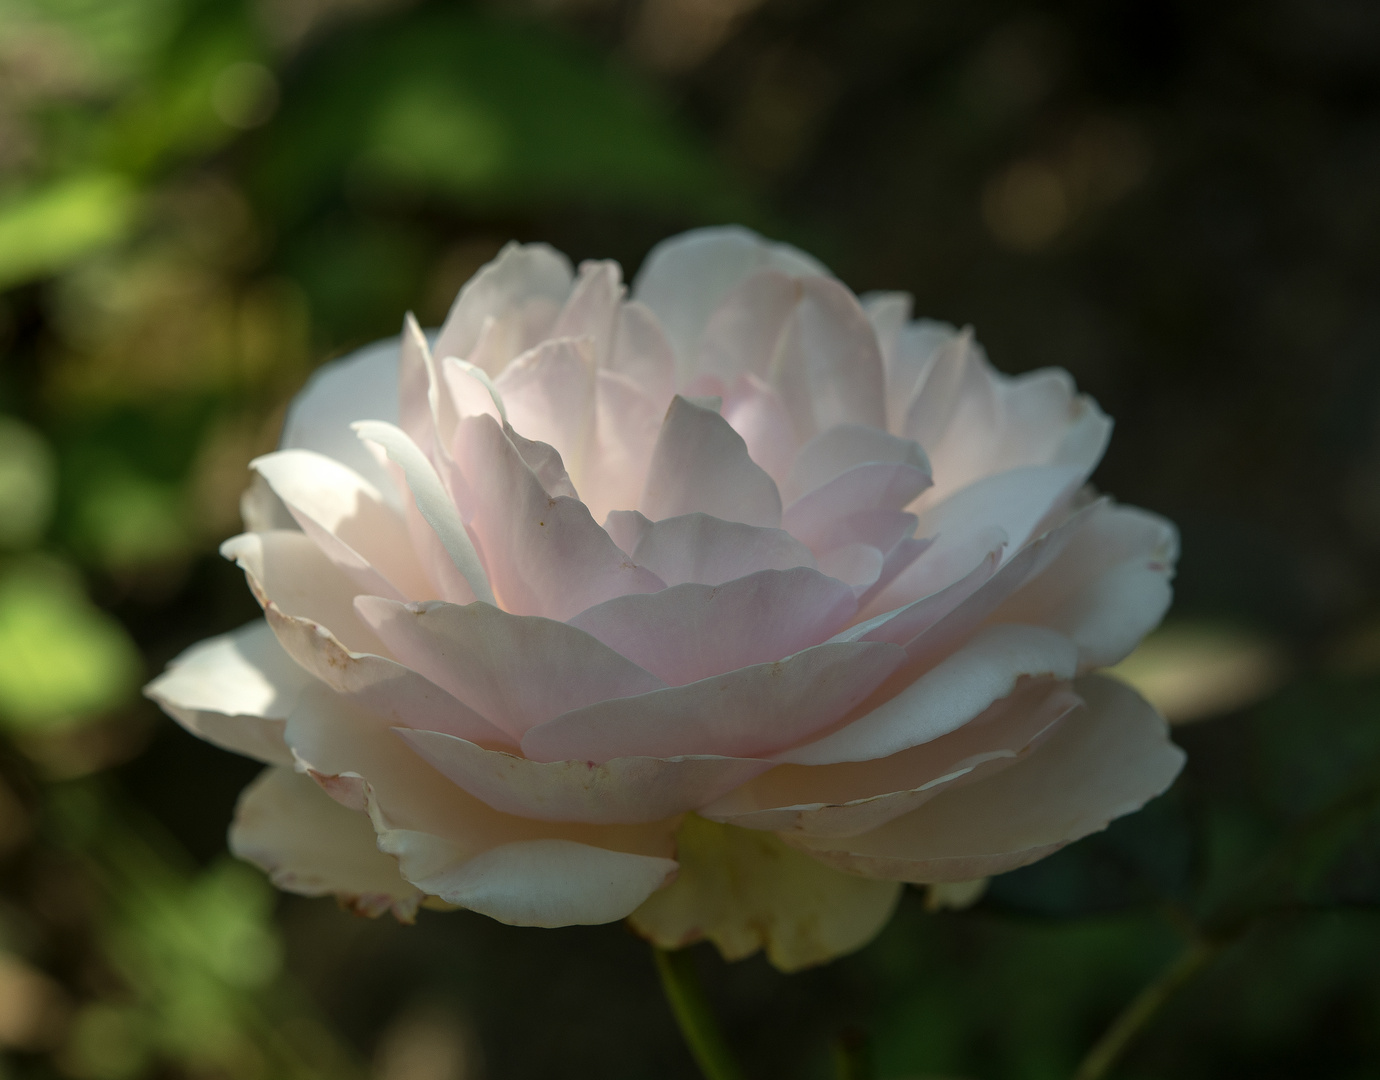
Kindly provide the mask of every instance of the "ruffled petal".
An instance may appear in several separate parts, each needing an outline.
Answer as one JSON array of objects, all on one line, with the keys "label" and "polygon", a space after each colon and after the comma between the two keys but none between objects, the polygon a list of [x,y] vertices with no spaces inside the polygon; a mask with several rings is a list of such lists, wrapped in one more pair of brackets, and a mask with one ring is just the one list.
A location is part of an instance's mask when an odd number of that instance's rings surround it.
[{"label": "ruffled petal", "polygon": [[598,366],[607,366],[612,351],[624,289],[621,278],[621,268],[615,261],[586,261],[580,265],[578,277],[564,306],[548,333],[548,337],[585,339],[590,343],[592,357]]},{"label": "ruffled petal", "polygon": [[391,909],[401,921],[410,922],[424,894],[400,875],[397,861],[380,851],[368,815],[340,806],[308,778],[285,768],[271,768],[264,771],[241,795],[228,839],[231,852],[265,871],[278,888],[305,896],[336,895],[360,914],[377,915]]},{"label": "ruffled petal", "polygon": [[694,683],[594,705],[565,714],[528,732],[522,744],[524,755],[537,761],[584,760],[599,762],[622,756],[670,757],[702,754],[757,758],[804,739],[839,719],[871,693],[899,664],[904,652],[895,646],[879,643],[839,643],[816,646],[777,662],[746,667]]},{"label": "ruffled petal", "polygon": [[1033,754],[989,778],[939,795],[916,810],[868,833],[845,839],[787,835],[788,842],[828,864],[874,877],[916,882],[966,881],[1015,869],[1106,826],[1113,819],[1132,812],[1168,788],[1183,766],[1184,754],[1170,741],[1164,720],[1129,687],[1106,677],[1091,676],[1079,679],[1074,688],[1087,705],[1068,716]]},{"label": "ruffled petal", "polygon": [[257,620],[237,630],[205,640],[189,648],[171,661],[166,671],[147,685],[144,692],[187,730],[223,748],[273,764],[290,765],[293,760],[282,739],[283,725],[301,690],[312,681],[310,676],[284,652],[266,622]]},{"label": "ruffled petal", "polygon": [[674,352],[655,316],[645,304],[632,301],[620,305],[614,343],[608,362],[608,370],[629,379],[646,392],[661,410],[676,390],[676,364]]},{"label": "ruffled petal", "polygon": [[734,669],[777,660],[825,640],[855,612],[857,606],[852,588],[817,571],[801,567],[784,571],[766,570],[719,585],[681,584],[655,593],[615,598],[570,619],[570,626],[580,628],[670,685],[684,685]]},{"label": "ruffled petal", "polygon": [[355,604],[362,617],[407,666],[443,688],[517,740],[532,727],[571,710],[608,699],[647,693],[665,685],[662,681],[577,627],[541,617],[511,615],[483,602],[462,606],[440,602],[404,605],[380,597],[359,597]]},{"label": "ruffled petal", "polygon": [[715,799],[772,767],[768,761],[702,755],[671,758],[623,757],[600,764],[585,761],[537,762],[441,733],[399,728],[399,734],[427,761],[455,783],[496,810],[536,820],[608,824],[655,822],[678,815]]}]

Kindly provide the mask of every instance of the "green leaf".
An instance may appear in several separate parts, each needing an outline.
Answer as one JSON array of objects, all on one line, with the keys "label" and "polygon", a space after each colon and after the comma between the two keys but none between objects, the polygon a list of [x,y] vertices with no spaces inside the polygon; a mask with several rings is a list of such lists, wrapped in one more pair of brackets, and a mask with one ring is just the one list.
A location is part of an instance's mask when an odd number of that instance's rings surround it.
[{"label": "green leaf", "polygon": [[0,290],[58,272],[97,249],[123,238],[133,221],[138,203],[131,183],[116,174],[98,172],[74,177],[17,197],[0,207]]},{"label": "green leaf", "polygon": [[34,559],[11,569],[0,580],[0,722],[12,729],[27,730],[75,725],[122,703],[134,690],[140,669],[139,653],[119,623],[89,602],[75,576],[62,565]]}]

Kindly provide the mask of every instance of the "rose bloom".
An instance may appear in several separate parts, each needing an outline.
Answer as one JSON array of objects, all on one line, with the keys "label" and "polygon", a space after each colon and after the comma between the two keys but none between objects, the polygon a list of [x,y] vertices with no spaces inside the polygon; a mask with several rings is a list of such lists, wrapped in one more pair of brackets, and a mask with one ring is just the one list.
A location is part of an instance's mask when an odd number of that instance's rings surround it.
[{"label": "rose bloom", "polygon": [[1009,378],[994,371],[969,331],[911,317],[908,295],[855,296],[812,257],[735,227],[679,235],[652,250],[628,294],[616,262],[570,263],[547,245],[509,245],[467,284],[432,340],[409,317],[401,335],[320,369],[291,406],[279,450],[258,459],[242,506],[247,530],[221,549],[241,566],[267,618],[185,651],[147,692],[193,734],[270,765],[241,797],[229,843],[287,891],[337,895],[360,912],[410,919],[420,904],[466,907],[507,923],[550,927],[622,920],[662,947],[711,938],[730,959],[764,948],[779,968],[802,968],[863,945],[886,923],[903,883],[965,883],[1031,863],[1162,793],[1183,765],[1159,715],[1129,687],[1092,671],[1122,659],[1167,609],[1177,539],[1171,524],[1087,489],[1112,424],[1060,369]]}]

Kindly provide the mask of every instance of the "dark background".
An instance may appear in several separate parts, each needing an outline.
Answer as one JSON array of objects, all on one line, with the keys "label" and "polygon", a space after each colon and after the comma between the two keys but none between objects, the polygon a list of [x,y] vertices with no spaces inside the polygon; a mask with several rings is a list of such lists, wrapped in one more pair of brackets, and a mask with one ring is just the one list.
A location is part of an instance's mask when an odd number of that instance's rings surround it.
[{"label": "dark background", "polygon": [[436,325],[461,284],[509,238],[549,241],[575,258],[617,257],[629,275],[657,239],[695,225],[737,220],[814,252],[855,290],[908,289],[919,313],[974,327],[1001,370],[1065,366],[1118,422],[1097,485],[1180,523],[1184,545],[1174,618],[1125,669],[1175,721],[1191,765],[1168,796],[1102,834],[997,882],[972,911],[928,914],[915,890],[880,939],[857,956],[797,977],[697,953],[714,1002],[753,1077],[829,1077],[837,1043],[864,1048],[839,1076],[1062,1079],[1137,991],[1197,941],[1213,955],[1131,1045],[1110,1076],[1380,1077],[1380,817],[1380,5],[1359,0],[1022,4],[958,0],[534,0],[472,4],[323,0],[15,0],[0,6],[0,1037],[4,1077],[376,1077],[386,1080],[693,1077],[643,945],[621,927],[513,930],[469,914],[424,914],[416,928],[354,919],[325,901],[281,897],[223,853],[234,797],[258,767],[193,740],[136,695],[138,686],[187,644],[255,617],[253,599],[214,546],[235,530],[247,459],[273,446],[284,405],[316,363],[398,330],[405,309]]}]

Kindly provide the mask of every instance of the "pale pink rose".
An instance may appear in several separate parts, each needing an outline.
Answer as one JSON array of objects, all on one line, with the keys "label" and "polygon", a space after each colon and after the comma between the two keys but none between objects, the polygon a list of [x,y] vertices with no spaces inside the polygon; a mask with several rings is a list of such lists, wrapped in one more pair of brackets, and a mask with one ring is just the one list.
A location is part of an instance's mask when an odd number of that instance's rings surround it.
[{"label": "pale pink rose", "polygon": [[969,331],[911,317],[906,295],[857,298],[808,255],[734,227],[680,235],[652,251],[628,295],[615,262],[570,263],[546,245],[509,246],[466,285],[431,344],[409,317],[401,336],[321,369],[290,408],[280,450],[255,461],[244,532],[222,547],[243,569],[268,618],[187,650],[148,692],[193,733],[271,765],[241,798],[230,845],[291,892],[343,895],[360,910],[409,916],[428,898],[527,926],[600,923],[623,918],[665,946],[708,935],[731,957],[762,947],[789,969],[862,945],[887,919],[901,883],[966,882],[1027,864],[1139,807],[1170,784],[1183,763],[1160,718],[1132,690],[1093,671],[1122,659],[1166,611],[1177,539],[1169,522],[1096,496],[1085,486],[1107,443],[1111,422],[1056,369],[1009,378],[994,372]]}]

